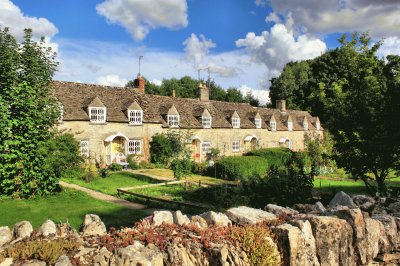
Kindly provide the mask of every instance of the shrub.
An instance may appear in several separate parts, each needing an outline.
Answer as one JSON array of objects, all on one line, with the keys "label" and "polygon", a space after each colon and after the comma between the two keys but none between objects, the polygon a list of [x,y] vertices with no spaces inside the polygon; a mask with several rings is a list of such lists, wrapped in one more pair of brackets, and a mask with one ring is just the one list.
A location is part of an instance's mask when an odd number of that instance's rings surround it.
[{"label": "shrub", "polygon": [[289,160],[292,153],[291,149],[280,147],[278,148],[270,148],[255,150],[247,153],[246,155],[249,156],[258,156],[263,158],[267,160],[268,162],[269,167],[275,166],[276,167],[280,167],[285,165],[288,160]]},{"label": "shrub", "polygon": [[139,169],[139,165],[138,164],[136,155],[132,154],[131,154],[127,156],[127,163],[128,163],[130,168],[136,170],[134,169]]},{"label": "shrub", "polygon": [[162,134],[157,134],[152,137],[150,144],[150,148],[151,162],[159,164],[169,165],[171,162],[173,160],[180,157],[187,157],[185,156],[181,156],[185,153],[191,152],[185,147],[185,143],[188,138],[184,133],[176,131],[170,131]]},{"label": "shrub", "polygon": [[119,164],[115,163],[112,163],[109,167],[110,170],[113,171],[120,171],[124,168]]},{"label": "shrub", "polygon": [[[141,162],[139,165],[140,168],[143,169],[153,169],[157,168],[157,165],[153,163],[145,162]],[[165,167],[160,167],[163,168]]]},{"label": "shrub", "polygon": [[179,180],[183,178],[184,177],[186,177],[191,174],[192,166],[192,161],[189,159],[176,159],[171,162],[171,169],[173,170],[174,176],[175,178]]},{"label": "shrub", "polygon": [[268,169],[268,163],[266,159],[260,157],[254,156],[234,156],[230,157],[226,157],[216,162],[215,166],[216,168],[216,177],[218,178],[232,180],[246,180],[255,175],[259,175],[261,176],[265,175]]},{"label": "shrub", "polygon": [[208,164],[207,162],[199,163],[192,162],[192,173],[194,174],[203,175],[207,172]]}]

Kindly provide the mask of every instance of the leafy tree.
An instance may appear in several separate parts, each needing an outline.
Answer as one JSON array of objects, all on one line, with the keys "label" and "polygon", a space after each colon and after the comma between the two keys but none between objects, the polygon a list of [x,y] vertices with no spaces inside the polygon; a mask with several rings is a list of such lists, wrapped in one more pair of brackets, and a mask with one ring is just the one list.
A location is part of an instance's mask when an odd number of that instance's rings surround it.
[{"label": "leafy tree", "polygon": [[241,92],[238,89],[234,88],[229,88],[226,93],[226,98],[224,99],[228,102],[243,102],[243,96]]},{"label": "leafy tree", "polygon": [[255,98],[251,92],[249,91],[243,98],[243,102],[249,103],[250,105],[255,106],[259,106],[260,104],[259,105],[259,100]]},{"label": "leafy tree", "polygon": [[0,193],[4,195],[12,195],[16,197],[26,197],[32,195],[41,195],[50,193],[56,189],[57,175],[53,168],[45,166],[50,154],[43,153],[42,145],[53,137],[52,129],[59,117],[59,112],[48,85],[56,69],[55,55],[50,48],[44,48],[44,39],[38,42],[32,41],[32,30],[25,30],[24,42],[20,46],[7,29],[0,29],[0,105],[1,113],[0,126],[2,133],[0,133],[0,187]]}]

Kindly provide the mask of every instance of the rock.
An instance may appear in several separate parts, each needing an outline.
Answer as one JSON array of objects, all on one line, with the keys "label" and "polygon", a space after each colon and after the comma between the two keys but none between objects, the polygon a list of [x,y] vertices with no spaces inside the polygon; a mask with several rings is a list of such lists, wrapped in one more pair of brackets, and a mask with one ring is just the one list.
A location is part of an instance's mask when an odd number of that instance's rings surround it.
[{"label": "rock", "polygon": [[174,223],[174,221],[172,213],[169,211],[155,211],[153,215],[153,225],[158,226],[164,224],[170,225]]},{"label": "rock", "polygon": [[51,236],[55,236],[56,234],[56,226],[54,222],[50,220],[46,220],[41,226],[39,230],[39,234],[45,237]]},{"label": "rock", "polygon": [[5,260],[1,262],[0,261],[0,266],[12,266],[13,264],[13,258],[5,258]]},{"label": "rock", "polygon": [[95,248],[91,248],[82,246],[79,248],[79,252],[74,255],[74,258],[78,258],[83,257],[95,251]]},{"label": "rock", "polygon": [[200,214],[200,217],[204,218],[208,225],[214,225],[223,227],[225,226],[232,225],[232,223],[226,215],[222,213],[218,213],[211,211],[207,212],[202,214]]},{"label": "rock", "polygon": [[374,215],[370,218],[372,218],[379,221],[383,224],[389,244],[389,250],[385,250],[387,251],[385,252],[394,250],[399,244],[397,224],[396,223],[395,218],[389,215],[385,214],[382,214],[378,215]]},{"label": "rock", "polygon": [[264,209],[265,210],[276,215],[282,215],[282,214],[286,215],[290,215],[290,216],[298,214],[299,212],[290,208],[286,207],[282,207],[277,205],[271,204],[269,204],[265,206]]},{"label": "rock", "polygon": [[254,224],[265,221],[273,221],[278,219],[275,214],[270,213],[259,209],[256,209],[244,206],[240,206],[242,207],[232,208],[227,210],[226,213],[227,217],[232,221],[239,224]]},{"label": "rock", "polygon": [[128,246],[124,248],[120,248],[115,251],[115,265],[119,266],[142,265],[163,266],[163,256],[161,252],[155,246],[150,244],[146,247],[136,240],[133,245]]},{"label": "rock", "polygon": [[175,224],[179,226],[185,226],[189,224],[190,223],[190,219],[185,215],[184,216],[180,210],[173,212],[173,218],[174,224]]},{"label": "rock", "polygon": [[283,260],[283,265],[293,265],[291,266],[300,265],[320,265],[317,258],[316,253],[316,248],[315,241],[312,235],[311,226],[308,221],[299,222],[299,225],[305,230],[303,231],[297,227],[290,224],[285,224],[272,228],[272,231],[277,237],[279,245],[281,248]]},{"label": "rock", "polygon": [[320,213],[319,212],[315,204],[296,204],[292,206],[294,207],[293,208],[301,213],[308,214],[312,214],[312,213],[316,214]]},{"label": "rock", "polygon": [[360,207],[360,209],[364,211],[368,211],[372,210],[376,202],[374,198],[366,195],[356,195],[352,197],[353,201],[356,205]]},{"label": "rock", "polygon": [[61,223],[56,225],[56,233],[58,237],[66,237],[70,235],[72,235],[77,236],[78,234],[76,230],[69,225],[71,224],[65,223]]},{"label": "rock", "polygon": [[315,216],[313,217],[309,217],[308,219],[312,227],[313,234],[315,238],[317,255],[321,266],[342,265],[355,265],[353,244],[353,232],[352,228],[345,220],[330,216]]},{"label": "rock", "polygon": [[8,243],[12,240],[12,235],[11,231],[8,226],[3,226],[5,227],[0,227],[0,247]]},{"label": "rock", "polygon": [[25,261],[25,262],[20,265],[22,266],[46,266],[46,262],[38,260],[28,260],[30,261]]},{"label": "rock", "polygon": [[82,233],[84,236],[88,236],[105,235],[106,233],[106,227],[98,215],[92,214],[86,214],[84,220],[84,222],[81,227],[82,229]]},{"label": "rock", "polygon": [[97,266],[105,266],[114,265],[111,263],[113,260],[112,253],[109,251],[104,247],[102,247],[97,255],[94,256],[93,261],[94,265]]},{"label": "rock", "polygon": [[[210,249],[209,263],[200,265],[220,265],[227,266],[231,265],[244,266],[250,266],[250,262],[245,252],[237,250],[234,246],[231,245],[229,246],[225,244],[218,244],[220,245],[215,245]],[[280,258],[280,256],[277,257]]]},{"label": "rock", "polygon": [[197,215],[191,217],[191,223],[192,223],[198,227],[198,228],[203,229],[208,227],[207,221],[203,218]]},{"label": "rock", "polygon": [[319,201],[315,203],[315,207],[318,212],[322,214],[324,214],[326,211],[326,209],[323,204]]},{"label": "rock", "polygon": [[328,206],[329,208],[333,208],[337,206],[341,206],[356,207],[356,206],[353,201],[349,195],[342,191],[339,191],[330,202]]},{"label": "rock", "polygon": [[168,256],[168,261],[170,261],[172,265],[182,265],[189,266],[204,265],[208,265],[204,262],[208,262],[207,261],[206,257],[199,255],[201,256],[195,256],[186,248],[182,245],[180,244],[174,244],[168,248],[167,252]]},{"label": "rock", "polygon": [[395,202],[390,204],[389,203],[388,209],[389,209],[391,213],[400,213],[400,202]]},{"label": "rock", "polygon": [[388,242],[386,238],[385,230],[382,223],[374,219],[369,218],[365,218],[366,240],[366,244],[367,242],[366,248],[367,262],[369,262],[373,260],[378,254],[381,251],[389,249],[387,248]]},{"label": "rock", "polygon": [[64,255],[63,255],[59,257],[54,266],[73,266],[73,265],[70,260],[68,256]]},{"label": "rock", "polygon": [[20,222],[19,222],[14,225],[13,232],[14,238],[19,240],[20,239],[26,238],[30,237],[33,231],[33,229],[31,223],[27,221],[22,221]]}]

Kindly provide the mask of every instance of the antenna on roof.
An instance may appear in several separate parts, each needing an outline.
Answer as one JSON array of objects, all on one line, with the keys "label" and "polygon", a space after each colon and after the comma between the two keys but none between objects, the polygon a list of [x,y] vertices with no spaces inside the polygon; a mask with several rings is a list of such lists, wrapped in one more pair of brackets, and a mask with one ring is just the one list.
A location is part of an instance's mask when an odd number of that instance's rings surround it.
[{"label": "antenna on roof", "polygon": [[138,59],[139,67],[139,71],[138,76],[141,76],[141,59],[143,59],[143,57],[141,54]]},{"label": "antenna on roof", "polygon": [[207,83],[208,81],[208,86],[210,85],[211,77],[210,72],[211,74],[210,67],[205,67],[207,68],[199,68],[198,71],[198,78],[199,82],[201,78],[200,74],[202,70],[207,70],[208,74],[208,78]]}]

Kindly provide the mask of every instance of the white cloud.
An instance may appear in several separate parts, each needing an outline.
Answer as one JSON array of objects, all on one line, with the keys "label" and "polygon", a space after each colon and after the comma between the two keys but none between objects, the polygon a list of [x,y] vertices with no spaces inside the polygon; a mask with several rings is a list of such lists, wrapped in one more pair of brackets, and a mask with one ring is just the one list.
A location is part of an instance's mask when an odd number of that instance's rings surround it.
[{"label": "white cloud", "polygon": [[108,22],[122,25],[132,36],[136,40],[140,40],[144,39],[151,29],[162,27],[173,29],[175,29],[188,26],[187,11],[187,5],[186,0],[106,0],[96,6],[96,8],[98,13],[106,17]]},{"label": "white cloud", "polygon": [[263,6],[267,5],[268,1],[266,0],[255,0],[255,4],[258,6]]},{"label": "white cloud", "polygon": [[378,55],[385,57],[388,55],[400,55],[400,38],[398,37],[390,37],[385,39],[382,45],[378,51]]},{"label": "white cloud", "polygon": [[247,38],[237,40],[236,43],[237,47],[244,47],[247,52],[251,57],[254,62],[261,63],[268,67],[268,79],[278,74],[283,68],[285,64],[291,61],[296,61],[314,58],[325,52],[327,48],[325,43],[319,39],[305,35],[301,35],[296,38],[292,30],[288,30],[286,26],[282,24],[276,24],[271,28],[270,32],[266,31],[262,32],[262,34],[258,36],[253,32],[249,32],[246,37]]},{"label": "white cloud", "polygon": [[269,90],[255,89],[252,88],[246,85],[243,85],[238,88],[240,92],[244,95],[248,95],[246,94],[250,92],[256,99],[258,99],[261,105],[265,105],[270,102],[269,94]]},{"label": "white cloud", "polygon": [[117,75],[113,74],[115,75],[111,75],[101,76],[96,79],[96,83],[102,85],[109,86],[124,87],[128,81],[127,79],[122,78]]},{"label": "white cloud", "polygon": [[208,54],[210,49],[216,47],[216,45],[212,40],[208,39],[208,40],[202,35],[198,36],[201,38],[198,38],[196,34],[192,33],[191,36],[186,39],[183,43],[185,47],[184,49],[186,54],[186,58],[194,63],[195,67],[198,68]]},{"label": "white cloud", "polygon": [[282,22],[280,18],[276,13],[272,12],[266,17],[266,20],[265,18],[266,22],[268,22],[281,23]]},{"label": "white cloud", "polygon": [[157,79],[154,79],[149,82],[155,85],[160,86],[162,85],[162,81]]}]

